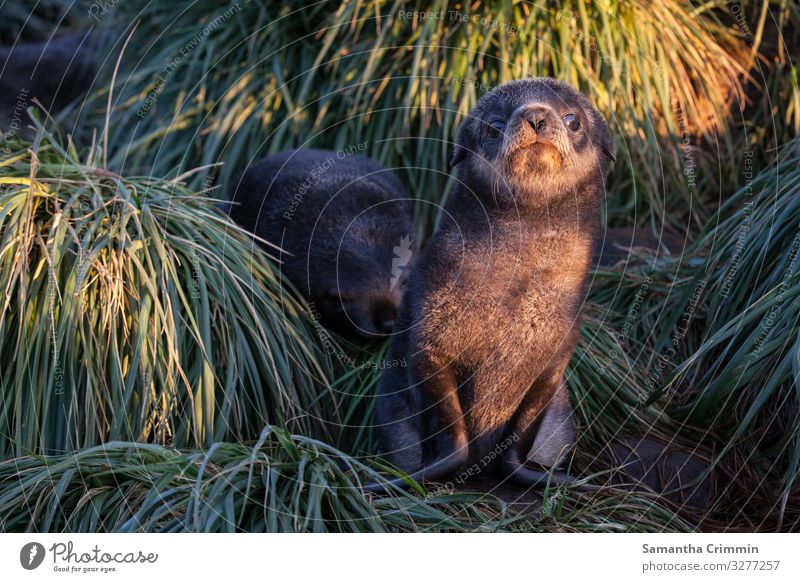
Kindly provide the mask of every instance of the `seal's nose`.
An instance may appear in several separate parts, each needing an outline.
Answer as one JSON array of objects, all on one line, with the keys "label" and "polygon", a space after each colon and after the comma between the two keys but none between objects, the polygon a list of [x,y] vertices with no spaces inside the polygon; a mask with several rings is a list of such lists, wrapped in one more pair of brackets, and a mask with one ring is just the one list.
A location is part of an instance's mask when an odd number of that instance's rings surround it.
[{"label": "seal's nose", "polygon": [[397,313],[397,304],[392,296],[381,297],[373,298],[369,308],[369,315],[370,321],[375,331],[376,335],[387,335],[391,333],[394,327],[394,323]]},{"label": "seal's nose", "polygon": [[546,127],[548,118],[551,112],[551,108],[541,105],[535,105],[526,109],[523,113],[523,117],[527,122],[533,131],[538,134],[542,132]]},{"label": "seal's nose", "polygon": [[525,121],[527,121],[533,131],[540,134],[547,124],[547,110],[543,107],[537,105],[526,110],[524,114]]}]

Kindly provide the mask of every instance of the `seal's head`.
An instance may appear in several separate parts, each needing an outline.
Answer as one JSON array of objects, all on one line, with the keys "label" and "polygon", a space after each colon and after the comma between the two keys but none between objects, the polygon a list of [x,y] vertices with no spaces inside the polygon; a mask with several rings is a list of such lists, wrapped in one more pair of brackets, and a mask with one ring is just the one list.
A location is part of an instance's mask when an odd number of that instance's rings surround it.
[{"label": "seal's head", "polygon": [[289,181],[293,184],[310,183],[305,198],[298,206],[294,219],[284,221],[285,232],[280,246],[287,251],[281,269],[313,303],[312,307],[325,326],[345,335],[357,334],[370,339],[384,337],[392,332],[404,284],[415,250],[411,236],[413,232],[413,208],[400,182],[393,172],[364,157],[353,156],[337,161],[310,178],[305,176],[316,165],[308,163],[298,170],[299,179]]},{"label": "seal's head", "polygon": [[613,145],[607,124],[585,96],[568,84],[549,78],[533,78],[507,83],[495,89],[480,100],[459,130],[452,166],[460,165],[471,187],[477,183],[493,195],[508,193],[516,203],[524,204],[531,195],[536,199],[576,192],[584,183],[602,183],[614,158]]},{"label": "seal's head", "polygon": [[[349,220],[356,212],[342,213],[340,208],[329,205],[339,216],[321,216],[326,222],[324,230],[313,240],[303,275],[309,283],[308,293],[319,310],[324,324],[342,334],[348,334],[353,331],[366,338],[375,339],[392,333],[413,249],[409,235],[412,210],[406,200],[379,201],[359,211],[355,219]],[[363,200],[369,195],[368,186],[356,183],[351,189],[357,190]]]}]

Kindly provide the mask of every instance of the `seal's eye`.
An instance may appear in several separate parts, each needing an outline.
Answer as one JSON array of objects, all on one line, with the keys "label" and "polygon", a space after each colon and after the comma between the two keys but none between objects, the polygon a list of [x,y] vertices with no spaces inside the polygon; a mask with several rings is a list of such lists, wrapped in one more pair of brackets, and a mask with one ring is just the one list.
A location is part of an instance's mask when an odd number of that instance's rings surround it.
[{"label": "seal's eye", "polygon": [[571,131],[576,132],[580,127],[580,121],[577,115],[569,113],[562,117],[563,120],[567,128]]},{"label": "seal's eye", "polygon": [[494,138],[498,137],[505,127],[505,124],[500,120],[492,120],[487,126],[486,130],[489,137]]}]

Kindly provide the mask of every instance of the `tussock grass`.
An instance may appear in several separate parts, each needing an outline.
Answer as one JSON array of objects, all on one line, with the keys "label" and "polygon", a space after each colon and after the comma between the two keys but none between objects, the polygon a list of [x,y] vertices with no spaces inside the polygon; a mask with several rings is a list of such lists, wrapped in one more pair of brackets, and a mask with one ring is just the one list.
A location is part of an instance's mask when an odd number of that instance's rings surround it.
[{"label": "tussock grass", "polygon": [[[721,212],[727,218],[700,241],[708,251],[708,262],[694,277],[707,281],[699,317],[692,323],[694,336],[702,339],[700,345],[686,353],[663,387],[674,416],[714,434],[723,455],[735,447],[743,454],[748,466],[741,476],[752,480],[752,494],[742,512],[752,514],[753,503],[770,512],[763,518],[779,525],[800,523],[800,363],[800,183],[800,141],[796,140],[784,147],[776,166],[759,174],[752,183],[729,198]],[[668,331],[661,332],[656,347],[667,344]],[[676,307],[687,310],[689,304],[684,297]]]},{"label": "tussock grass", "polygon": [[318,346],[316,333],[301,312],[303,308],[251,237],[238,230],[206,196],[194,193],[177,184],[154,178],[125,178],[97,167],[95,158],[80,160],[74,148],[63,149],[45,134],[33,147],[21,142],[0,163],[0,395],[0,456],[67,451],[111,440],[137,440],[199,447],[225,439],[255,438],[265,423],[276,423],[311,436],[330,436],[339,419],[335,401],[330,398],[331,363]]},{"label": "tussock grass", "polygon": [[[139,0],[119,4],[103,23],[127,32],[147,9],[128,47],[114,102],[118,120],[113,129],[113,167],[151,168],[159,176],[224,161],[225,167],[206,170],[223,183],[262,154],[299,146],[338,148],[367,142],[369,154],[404,172],[412,193],[423,199],[418,209],[422,225],[429,229],[448,179],[447,167],[456,127],[485,91],[509,80],[538,75],[552,76],[575,83],[609,116],[621,143],[609,216],[628,222],[632,213],[641,211],[640,222],[656,217],[685,226],[688,207],[702,221],[711,215],[710,201],[697,196],[701,186],[716,187],[719,160],[703,154],[696,146],[706,144],[735,161],[738,152],[731,142],[716,143],[731,122],[731,104],[742,103],[741,79],[746,76],[750,53],[733,28],[718,23],[714,1],[697,8],[682,0],[654,3],[641,1],[534,3],[523,2],[425,3],[388,0],[366,3],[319,3],[302,9],[288,2],[267,5],[223,0],[183,0],[158,7]],[[690,133],[700,187],[691,187],[683,175],[685,163],[678,146],[684,130]],[[105,89],[101,84],[97,110],[105,110]],[[733,162],[725,162],[724,175],[732,175]],[[421,12],[430,15],[422,20],[409,16]],[[194,178],[197,186],[207,177],[200,173]],[[110,79],[112,58],[104,69]],[[108,50],[115,55],[122,43]]]},{"label": "tussock grass", "polygon": [[372,469],[321,442],[267,427],[256,444],[218,443],[204,452],[183,452],[153,444],[114,442],[59,457],[24,457],[0,462],[0,531],[252,532],[517,531],[621,531],[629,521],[634,531],[658,531],[671,522],[677,530],[689,527],[646,497],[609,494],[593,502],[569,492],[551,491],[541,509],[524,514],[512,511],[507,504],[491,495],[479,493],[430,494],[424,497],[397,490],[390,496],[365,495],[359,488],[364,479],[382,479]]},{"label": "tussock grass", "polygon": [[[206,452],[182,452],[155,445],[115,442],[54,459],[26,457],[0,464],[0,514],[14,517],[1,523],[4,530],[28,529],[38,523],[44,530],[81,531],[291,531],[450,531],[506,529],[520,519],[509,515],[505,504],[490,496],[460,494],[423,500],[398,490],[396,497],[380,498],[362,493],[353,472],[346,473],[343,465],[372,479],[382,479],[375,471],[323,443],[267,427],[255,445],[217,443]],[[37,497],[43,504],[32,503]]]},{"label": "tussock grass", "polygon": [[[796,140],[784,146],[775,165],[755,174],[752,182],[731,196],[720,211],[723,220],[710,226],[684,257],[651,257],[631,263],[625,277],[612,276],[595,290],[594,300],[604,302],[605,329],[620,339],[622,350],[640,372],[640,379],[635,382],[641,399],[637,409],[658,411],[654,431],[673,435],[677,442],[713,451],[713,462],[724,469],[729,482],[722,484],[722,493],[738,500],[725,519],[732,528],[797,530],[800,511],[800,394],[797,390],[800,322],[797,254],[800,249],[800,143]],[[639,293],[640,297],[634,318],[629,316]],[[606,420],[599,414],[595,422],[602,426]]]}]

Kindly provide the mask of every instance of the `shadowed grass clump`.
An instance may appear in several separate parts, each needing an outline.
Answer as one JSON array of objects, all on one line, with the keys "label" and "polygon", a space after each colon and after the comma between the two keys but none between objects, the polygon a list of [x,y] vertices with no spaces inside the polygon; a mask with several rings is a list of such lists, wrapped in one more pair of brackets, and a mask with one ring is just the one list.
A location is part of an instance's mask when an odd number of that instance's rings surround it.
[{"label": "shadowed grass clump", "polygon": [[167,181],[150,178],[123,178],[96,166],[92,158],[81,162],[75,150],[65,151],[47,136],[32,146],[18,141],[0,163],[0,320],[0,457],[73,450],[111,440],[141,440],[183,447],[207,445],[224,439],[256,438],[266,422],[281,424],[310,436],[329,436],[329,428],[338,424],[336,402],[329,397],[330,364],[298,300],[281,284],[273,267],[251,237],[239,231],[207,197]]}]

